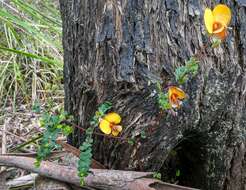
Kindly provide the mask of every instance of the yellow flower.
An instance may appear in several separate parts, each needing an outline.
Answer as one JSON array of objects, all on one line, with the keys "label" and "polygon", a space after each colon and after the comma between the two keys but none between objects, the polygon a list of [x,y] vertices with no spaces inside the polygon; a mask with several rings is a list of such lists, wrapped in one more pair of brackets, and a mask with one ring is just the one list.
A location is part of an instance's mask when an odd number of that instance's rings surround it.
[{"label": "yellow flower", "polygon": [[225,5],[221,4],[219,4],[212,10],[208,8],[205,9],[204,18],[205,25],[208,32],[209,33],[222,40],[225,39],[225,38],[227,34],[227,26],[229,25],[231,18],[231,12],[230,8]]},{"label": "yellow flower", "polygon": [[182,103],[181,99],[182,100],[186,98],[186,96],[185,92],[181,89],[177,87],[173,86],[170,86],[168,92],[168,97],[170,105],[174,108],[179,108]]},{"label": "yellow flower", "polygon": [[119,114],[112,112],[113,113],[109,113],[104,116],[105,117],[100,120],[100,122],[99,127],[103,133],[107,134],[111,134],[111,132],[113,136],[118,136],[118,134],[122,131],[122,127],[123,126],[119,125],[121,121],[121,118]]}]

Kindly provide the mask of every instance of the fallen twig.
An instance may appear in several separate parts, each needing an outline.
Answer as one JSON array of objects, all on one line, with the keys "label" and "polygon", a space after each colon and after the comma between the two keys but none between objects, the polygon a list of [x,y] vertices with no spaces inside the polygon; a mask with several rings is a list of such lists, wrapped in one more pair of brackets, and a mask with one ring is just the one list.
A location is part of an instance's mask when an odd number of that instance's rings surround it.
[{"label": "fallen twig", "polygon": [[[103,190],[195,190],[195,189],[164,183],[160,181],[155,179],[151,179],[153,173],[149,172],[141,172],[129,171],[113,170],[91,169],[91,173],[85,178],[85,186]],[[80,185],[80,180],[77,174],[77,169],[73,167],[63,166],[59,165],[46,161],[42,162],[40,167],[36,168],[34,165],[35,159],[26,157],[8,156],[0,156],[0,165],[16,167],[24,169],[41,175],[47,177],[68,183],[78,186]]]},{"label": "fallen twig", "polygon": [[32,174],[34,173],[31,174],[17,178],[7,182],[8,189],[9,188],[17,187],[21,187],[25,186],[25,187],[33,184],[35,179],[38,175],[36,174]]},{"label": "fallen twig", "polygon": [[14,152],[18,150],[19,150],[27,145],[32,143],[42,138],[43,136],[43,134],[40,134],[36,137],[35,137],[32,139],[19,145],[18,146],[13,148],[8,151],[10,152]]}]

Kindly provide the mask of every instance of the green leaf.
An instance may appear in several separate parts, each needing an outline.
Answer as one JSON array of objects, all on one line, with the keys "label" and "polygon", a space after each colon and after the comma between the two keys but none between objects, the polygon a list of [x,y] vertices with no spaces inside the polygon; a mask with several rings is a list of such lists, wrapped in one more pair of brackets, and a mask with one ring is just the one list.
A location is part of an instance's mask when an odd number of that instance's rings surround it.
[{"label": "green leaf", "polygon": [[192,57],[191,58],[186,64],[186,65],[188,72],[194,75],[196,75],[198,71],[199,67],[199,62],[196,58]]},{"label": "green leaf", "polygon": [[159,105],[162,110],[166,110],[171,109],[171,106],[168,99],[168,93],[164,94],[165,93],[161,92],[158,94],[158,101]]},{"label": "green leaf", "polygon": [[0,45],[0,50],[7,51],[17,54],[22,55],[28,58],[33,58],[47,63],[56,64],[54,65],[58,64],[59,61],[50,59],[46,57],[40,56],[36,54],[31,54],[33,53],[26,52],[11,48],[1,47]]},{"label": "green leaf", "polygon": [[160,180],[161,180],[161,173],[157,172],[154,172],[153,174],[153,178]]},{"label": "green leaf", "polygon": [[177,170],[176,171],[176,177],[179,177],[181,173],[179,169]]},{"label": "green leaf", "polygon": [[56,127],[56,128],[61,129],[63,128],[63,125],[62,124],[58,124]]},{"label": "green leaf", "polygon": [[188,77],[191,73],[193,76],[197,74],[199,66],[199,62],[195,57],[191,57],[186,63],[185,66],[178,67],[175,71],[175,77],[177,82],[182,85],[183,84],[188,80]]},{"label": "green leaf", "polygon": [[40,103],[36,100],[35,100],[33,105],[32,108],[33,112],[38,113],[42,112],[41,111],[41,108]]},{"label": "green leaf", "polygon": [[128,144],[132,146],[135,144],[135,140],[132,138],[130,139],[128,139]]},{"label": "green leaf", "polygon": [[34,166],[37,168],[39,168],[41,164],[41,161],[38,159],[36,159],[35,163],[34,161]]},{"label": "green leaf", "polygon": [[86,130],[86,135],[92,135],[92,134],[94,130],[94,128],[90,127],[87,129]]},{"label": "green leaf", "polygon": [[222,42],[222,40],[218,38],[214,37],[212,39],[212,46],[210,47],[215,48],[219,47]]},{"label": "green leaf", "polygon": [[175,74],[176,80],[179,84],[183,84],[187,79],[186,75],[188,72],[187,67],[183,66],[180,67],[179,67],[175,70]]},{"label": "green leaf", "polygon": [[112,104],[109,102],[105,102],[99,106],[98,110],[100,114],[100,115],[104,115],[108,110],[112,108]]},{"label": "green leaf", "polygon": [[158,92],[162,92],[162,90],[161,85],[158,81],[156,85],[157,85],[157,90]]},{"label": "green leaf", "polygon": [[59,120],[61,121],[66,120],[67,117],[67,113],[62,111],[59,115]]},{"label": "green leaf", "polygon": [[146,139],[147,137],[145,131],[141,131],[141,137],[142,139]]},{"label": "green leaf", "polygon": [[63,125],[62,132],[63,134],[67,136],[73,132],[73,128],[69,126],[65,125],[64,127]]}]

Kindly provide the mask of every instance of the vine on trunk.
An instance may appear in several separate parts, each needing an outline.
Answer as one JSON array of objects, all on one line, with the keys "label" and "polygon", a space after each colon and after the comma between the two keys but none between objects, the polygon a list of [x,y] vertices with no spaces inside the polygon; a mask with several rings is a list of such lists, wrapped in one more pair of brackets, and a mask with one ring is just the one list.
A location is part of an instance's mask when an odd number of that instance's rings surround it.
[{"label": "vine on trunk", "polygon": [[[160,84],[157,84],[158,96],[158,101],[159,105],[162,110],[171,110],[176,109],[181,107],[183,100],[187,98],[185,92],[177,86],[183,85],[187,81],[190,76],[194,76],[198,73],[199,65],[199,56],[192,56],[185,64],[184,66],[178,67],[175,71],[175,77],[177,85],[170,85],[167,92],[165,94],[163,91]],[[212,39],[212,43],[211,47],[214,48],[218,47],[226,37],[227,35],[228,26],[230,22],[231,18],[231,12],[230,8],[223,4],[219,4],[212,10],[208,8],[205,9],[204,18],[205,26],[209,35]],[[208,46],[206,45],[199,51],[202,51]],[[198,52],[197,55],[200,55],[201,52]]]},{"label": "vine on trunk", "polygon": [[84,179],[89,173],[92,157],[92,148],[93,140],[92,136],[95,129],[98,125],[100,122],[101,118],[105,116],[106,112],[112,108],[112,104],[109,102],[105,102],[99,106],[98,110],[93,117],[90,123],[91,126],[86,130],[86,138],[85,140],[80,147],[80,155],[78,163],[78,174],[80,178],[80,183],[82,187],[84,184]]}]

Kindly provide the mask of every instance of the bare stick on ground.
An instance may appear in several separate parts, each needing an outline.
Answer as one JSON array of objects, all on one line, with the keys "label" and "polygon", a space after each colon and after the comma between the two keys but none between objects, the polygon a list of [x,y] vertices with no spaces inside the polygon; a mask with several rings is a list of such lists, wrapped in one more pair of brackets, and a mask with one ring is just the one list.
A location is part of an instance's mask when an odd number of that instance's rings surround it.
[{"label": "bare stick on ground", "polygon": [[[90,174],[85,178],[85,186],[98,189],[105,190],[195,190],[195,189],[183,187],[175,185],[164,183],[160,181],[155,179],[151,179],[153,173],[149,172],[122,171],[118,170],[110,170],[96,169],[92,169]],[[46,161],[42,162],[40,168],[36,168],[34,165],[35,159],[26,157],[10,156],[0,156],[0,165],[8,166],[12,166],[24,169],[41,175],[47,177],[61,181],[78,186],[80,185],[79,181],[81,181],[77,175],[77,169],[73,167],[62,166]]]},{"label": "bare stick on ground", "polygon": [[[2,148],[1,152],[2,154],[6,154],[7,152],[7,134],[6,136],[7,126],[9,122],[9,119],[5,119],[4,122],[2,133]],[[6,169],[5,167],[1,167],[0,171],[2,171]]]}]

